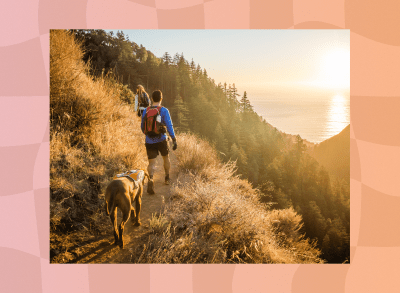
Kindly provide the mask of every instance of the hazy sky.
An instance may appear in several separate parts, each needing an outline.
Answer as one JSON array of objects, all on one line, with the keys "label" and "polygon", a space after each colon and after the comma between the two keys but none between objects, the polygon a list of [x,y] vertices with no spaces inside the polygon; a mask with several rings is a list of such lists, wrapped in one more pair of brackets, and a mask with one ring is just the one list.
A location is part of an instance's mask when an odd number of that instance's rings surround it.
[{"label": "hazy sky", "polygon": [[245,91],[255,94],[263,92],[264,89],[274,87],[293,87],[301,85],[335,89],[349,89],[350,83],[350,35],[349,30],[123,30],[124,34],[128,34],[130,40],[145,47],[160,58],[167,51],[172,57],[177,53],[183,53],[186,60],[190,62],[193,58],[194,62],[207,70],[208,75],[218,83],[235,84],[241,94]]}]

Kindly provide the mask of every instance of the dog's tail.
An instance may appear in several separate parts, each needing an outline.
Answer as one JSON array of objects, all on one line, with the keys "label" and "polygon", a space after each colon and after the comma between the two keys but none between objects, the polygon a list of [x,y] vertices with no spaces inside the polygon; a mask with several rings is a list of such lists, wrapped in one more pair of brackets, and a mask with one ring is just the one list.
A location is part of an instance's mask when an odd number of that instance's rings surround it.
[{"label": "dog's tail", "polygon": [[106,214],[109,215],[110,215],[110,212],[114,210],[115,206],[114,205],[114,198],[112,195],[110,198],[109,196],[109,201],[106,200],[105,203]]},{"label": "dog's tail", "polygon": [[108,215],[110,215],[110,213],[108,207],[108,203],[106,200],[105,204],[105,208],[107,216]]}]

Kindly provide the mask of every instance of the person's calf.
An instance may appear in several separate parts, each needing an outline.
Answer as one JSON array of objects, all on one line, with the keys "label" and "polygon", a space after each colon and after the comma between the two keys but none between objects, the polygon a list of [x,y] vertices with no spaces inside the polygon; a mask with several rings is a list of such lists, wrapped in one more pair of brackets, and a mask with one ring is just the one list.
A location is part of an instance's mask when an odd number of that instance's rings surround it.
[{"label": "person's calf", "polygon": [[169,174],[166,174],[165,177],[165,183],[166,185],[170,185],[171,181],[170,176],[169,178]]},{"label": "person's calf", "polygon": [[150,159],[147,161],[149,161],[147,169],[149,176],[152,177],[154,173],[155,169],[156,161],[155,157],[154,159]]},{"label": "person's calf", "polygon": [[154,184],[153,177],[154,176],[150,175],[150,179],[148,180],[147,187],[147,193],[150,194],[155,194],[154,188]]}]

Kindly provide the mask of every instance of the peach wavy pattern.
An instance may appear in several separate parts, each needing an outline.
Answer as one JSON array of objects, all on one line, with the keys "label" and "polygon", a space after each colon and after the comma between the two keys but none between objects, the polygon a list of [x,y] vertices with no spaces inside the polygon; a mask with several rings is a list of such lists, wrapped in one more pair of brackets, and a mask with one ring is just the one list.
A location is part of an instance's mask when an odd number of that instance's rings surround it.
[{"label": "peach wavy pattern", "polygon": [[42,143],[41,143],[38,151],[34,165],[33,172],[33,188],[35,191],[39,189],[46,188],[48,188],[50,184],[49,183],[50,170],[48,162],[49,162],[50,146],[49,142],[44,142]]},{"label": "peach wavy pattern", "polygon": [[362,187],[361,182],[351,179],[350,184],[351,203],[350,210],[351,217],[350,226],[350,247],[357,247],[360,231],[361,217]]},{"label": "peach wavy pattern", "polygon": [[39,0],[32,1],[17,0],[13,1],[2,1],[0,12],[0,47],[4,46],[8,46],[24,42],[39,36],[38,19],[38,10]]},{"label": "peach wavy pattern", "polygon": [[250,29],[250,0],[237,1],[225,0],[214,0],[208,2],[204,4],[204,11],[205,29]]},{"label": "peach wavy pattern", "polygon": [[0,284],[1,292],[9,293],[14,292],[31,292],[33,293],[42,292],[42,284],[41,261],[39,257],[32,255],[16,249],[0,247],[0,258],[1,262],[0,269]]},{"label": "peach wavy pattern", "polygon": [[350,154],[351,152],[350,161],[350,178],[356,180],[361,181],[361,167],[359,151],[357,143],[357,140],[351,138],[350,141]]},{"label": "peach wavy pattern", "polygon": [[33,172],[38,151],[40,147],[40,143],[38,144],[25,145],[9,147],[0,147],[0,161],[2,166],[7,166],[7,168],[3,167],[0,170],[0,196],[4,196],[15,195],[21,193],[33,191]]},{"label": "peach wavy pattern", "polygon": [[46,75],[46,79],[48,87],[49,89],[50,85],[50,75],[49,71],[50,67],[50,62],[49,58],[50,50],[50,34],[48,33],[46,34],[42,34],[40,37],[40,41],[41,45],[42,53]]},{"label": "peach wavy pattern", "polygon": [[399,291],[400,285],[400,280],[398,277],[398,273],[400,270],[400,249],[396,248],[368,247],[358,247],[353,262],[358,265],[350,265],[346,279],[345,288],[345,292],[354,293],[377,292],[394,293]]},{"label": "peach wavy pattern", "polygon": [[[354,123],[350,122],[351,126],[350,124],[350,137],[351,139],[355,139],[356,138],[355,136],[353,124]],[[352,117],[350,117],[350,119],[351,121]]]},{"label": "peach wavy pattern", "polygon": [[197,265],[193,266],[193,293],[212,292],[221,292],[232,293],[232,280],[234,272],[236,265],[224,265],[222,268],[220,265],[216,265]]},{"label": "peach wavy pattern", "polygon": [[400,107],[400,97],[387,97],[381,96],[373,97],[357,96],[351,95],[351,117],[352,126],[356,135],[357,139],[377,144],[392,146],[400,146],[400,134],[399,130],[400,120],[400,115],[398,115]]},{"label": "peach wavy pattern", "polygon": [[367,38],[383,44],[398,46],[400,45],[400,31],[395,28],[400,28],[400,20],[399,16],[400,6],[400,2],[396,0],[389,0],[382,2],[371,0],[345,0],[345,18],[346,28],[349,28],[353,32]]},{"label": "peach wavy pattern", "polygon": [[396,147],[383,145],[378,145],[373,143],[361,141],[359,140],[357,143],[360,156],[362,175],[362,183],[376,190],[392,196],[400,197],[400,183],[399,179],[400,169],[400,147]]},{"label": "peach wavy pattern", "polygon": [[[194,292],[193,289],[193,265],[188,265],[178,264],[170,266],[166,270],[166,265],[157,264],[159,265],[150,265],[150,292],[163,292],[168,293],[181,292],[190,293]],[[179,282],[176,280],[179,275]]]},{"label": "peach wavy pattern", "polygon": [[127,1],[133,2],[137,4],[143,5],[146,6],[155,8],[156,6],[156,0],[129,0]]},{"label": "peach wavy pattern", "polygon": [[32,190],[21,194],[15,194],[12,196],[0,196],[0,228],[1,234],[0,243],[0,247],[6,247],[15,249],[38,257],[40,256],[35,209],[34,195]]},{"label": "peach wavy pattern", "polygon": [[236,265],[233,278],[232,289],[232,293],[247,292],[268,292],[272,293],[285,292],[292,292],[292,280],[295,272],[299,269],[300,265],[296,264],[291,264],[289,265]]},{"label": "peach wavy pattern", "polygon": [[[37,292],[51,293],[53,292],[62,293],[66,293],[77,292],[82,293],[97,292],[90,289],[89,274],[88,269],[89,265],[67,265],[53,264],[49,265],[48,260],[41,259],[42,281],[42,291],[35,291]],[[108,291],[111,292],[118,292],[116,291]],[[31,291],[25,291],[28,292],[33,292]]]},{"label": "peach wavy pattern", "polygon": [[400,248],[400,235],[397,228],[400,221],[400,215],[398,207],[400,206],[400,197],[388,195],[379,191],[373,189],[363,184],[362,186],[361,213],[359,237],[358,242],[358,246],[379,247],[395,247]]},{"label": "peach wavy pattern", "polygon": [[181,9],[195,6],[204,4],[205,0],[187,0],[183,1],[179,0],[155,0],[156,8],[158,9],[177,10]]},{"label": "peach wavy pattern", "polygon": [[[400,84],[397,79],[400,75],[400,47],[390,45],[369,39],[351,31],[350,64],[351,96],[376,96],[374,97],[400,96]],[[396,33],[398,38],[400,39],[400,36]]]},{"label": "peach wavy pattern", "polygon": [[123,0],[117,0],[113,1],[107,0],[88,0],[86,11],[86,19],[88,28],[96,29],[100,28],[105,29],[127,29],[131,28],[140,29],[155,29],[158,27],[157,12],[155,8],[146,6],[129,1]]},{"label": "peach wavy pattern", "polygon": [[343,29],[343,27],[339,27],[333,24],[319,21],[305,21],[307,22],[302,22],[294,25],[294,29]]},{"label": "peach wavy pattern", "polygon": [[36,215],[36,219],[37,231],[39,240],[39,244],[40,254],[41,258],[49,263],[49,258],[50,260],[49,253],[50,249],[49,244],[49,236],[50,226],[49,222],[50,214],[49,210],[50,194],[49,188],[34,189],[34,207]]},{"label": "peach wavy pattern", "polygon": [[250,0],[250,29],[282,29],[291,27],[294,25],[293,2],[292,0],[268,1]]},{"label": "peach wavy pattern", "polygon": [[[88,265],[88,276],[90,292],[92,293],[123,292],[130,288],[131,292],[151,292],[150,288],[151,284],[150,282],[151,266],[146,264],[137,265],[121,264],[111,264],[107,265]],[[180,279],[179,276],[174,276],[176,282]],[[169,270],[166,266],[164,270]]]},{"label": "peach wavy pattern", "polygon": [[167,9],[157,9],[158,28],[163,29],[204,29],[205,27],[204,5],[202,4],[191,6],[192,7],[171,10]]},{"label": "peach wavy pattern", "polygon": [[39,0],[39,26],[40,34],[45,34],[49,32],[49,29],[59,29],[63,28],[74,29],[82,29],[87,28],[86,21],[86,12],[87,0],[71,0],[67,1],[55,0]]},{"label": "peach wavy pattern", "polygon": [[[49,118],[48,116],[49,110],[49,101],[47,97],[0,97],[0,125],[2,126],[0,129],[0,147],[7,146],[29,145],[42,142],[43,137],[45,133]],[[37,108],[36,112],[31,110]]]},{"label": "peach wavy pattern", "polygon": [[[327,0],[323,1],[315,0],[293,0],[294,23],[297,29],[298,24],[310,22],[318,22],[322,23],[329,24],[336,28],[344,28],[345,24],[345,13],[344,6],[345,0]],[[319,28],[317,27],[310,27],[313,28]]]},{"label": "peach wavy pattern", "polygon": [[0,79],[1,83],[0,90],[0,96],[25,96],[29,97],[36,96],[48,96],[49,92],[41,46],[40,39],[39,37],[14,45],[4,47],[0,47]]},{"label": "peach wavy pattern", "polygon": [[292,293],[300,293],[304,292],[311,293],[317,293],[321,292],[328,293],[344,292],[346,275],[350,265],[333,264],[329,265],[300,265],[293,278],[292,283]]},{"label": "peach wavy pattern", "polygon": [[[247,0],[234,1],[220,0],[209,1],[109,0],[74,1],[47,0],[31,1],[18,0],[4,2],[0,11],[0,107],[0,124],[0,292],[110,292],[109,274],[115,281],[113,289],[155,292],[160,288],[160,275],[169,276],[167,286],[170,291],[177,283],[184,292],[199,292],[207,286],[207,278],[224,292],[397,292],[400,287],[398,276],[400,253],[400,240],[396,229],[400,220],[397,212],[400,207],[397,177],[400,139],[398,135],[400,86],[398,80],[400,73],[399,1],[352,0],[340,1],[293,0],[273,1]],[[298,265],[216,266],[215,270],[203,265],[181,266],[139,265],[49,265],[48,245],[48,174],[45,170],[48,163],[48,106],[48,31],[55,28],[240,28],[244,29],[305,28],[345,28],[351,31],[351,265]],[[33,109],[27,114],[27,106],[17,107],[18,101],[23,101]]]},{"label": "peach wavy pattern", "polygon": [[350,264],[354,264],[354,258],[356,254],[357,248],[357,246],[351,246],[350,249]]}]

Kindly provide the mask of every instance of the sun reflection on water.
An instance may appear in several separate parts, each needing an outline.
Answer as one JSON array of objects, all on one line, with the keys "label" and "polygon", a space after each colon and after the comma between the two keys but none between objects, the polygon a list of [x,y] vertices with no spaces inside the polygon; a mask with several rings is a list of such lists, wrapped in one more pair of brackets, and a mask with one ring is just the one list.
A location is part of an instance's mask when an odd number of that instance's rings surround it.
[{"label": "sun reflection on water", "polygon": [[348,125],[350,120],[349,117],[349,99],[343,95],[339,94],[333,96],[330,102],[330,106],[328,112],[328,120],[327,127],[326,131],[329,137],[330,137],[339,133]]}]

